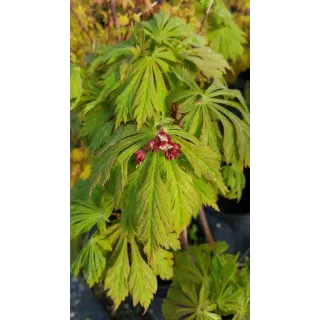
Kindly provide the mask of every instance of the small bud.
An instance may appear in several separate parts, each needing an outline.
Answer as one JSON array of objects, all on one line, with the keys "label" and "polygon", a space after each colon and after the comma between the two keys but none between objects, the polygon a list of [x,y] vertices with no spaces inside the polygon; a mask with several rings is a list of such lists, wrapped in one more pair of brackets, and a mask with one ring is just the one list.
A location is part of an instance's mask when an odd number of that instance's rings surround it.
[{"label": "small bud", "polygon": [[136,164],[138,165],[142,164],[140,163],[143,162],[146,156],[146,152],[142,150],[139,150],[135,152],[135,156]]}]

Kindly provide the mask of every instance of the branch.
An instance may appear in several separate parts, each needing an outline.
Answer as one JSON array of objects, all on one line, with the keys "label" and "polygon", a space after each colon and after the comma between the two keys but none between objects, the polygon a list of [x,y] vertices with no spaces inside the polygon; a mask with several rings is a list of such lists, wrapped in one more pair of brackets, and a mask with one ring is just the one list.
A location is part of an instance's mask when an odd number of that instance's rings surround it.
[{"label": "branch", "polygon": [[93,41],[89,33],[89,32],[80,19],[78,15],[75,11],[72,5],[70,5],[70,9],[72,13],[78,22],[83,31],[85,32],[89,39],[91,43],[92,45],[93,43]]},{"label": "branch", "polygon": [[187,233],[187,228],[184,228],[181,233],[180,238],[180,242],[183,249],[187,251],[189,250],[189,247]]},{"label": "branch", "polygon": [[202,207],[199,211],[199,218],[201,226],[205,234],[206,238],[208,242],[214,250],[215,244],[215,242],[212,235],[206,218],[205,213],[203,208]]},{"label": "branch", "polygon": [[200,34],[202,30],[205,22],[207,18],[210,11],[211,7],[213,3],[213,0],[210,0],[210,2],[206,10],[203,20],[202,20],[199,32]]}]

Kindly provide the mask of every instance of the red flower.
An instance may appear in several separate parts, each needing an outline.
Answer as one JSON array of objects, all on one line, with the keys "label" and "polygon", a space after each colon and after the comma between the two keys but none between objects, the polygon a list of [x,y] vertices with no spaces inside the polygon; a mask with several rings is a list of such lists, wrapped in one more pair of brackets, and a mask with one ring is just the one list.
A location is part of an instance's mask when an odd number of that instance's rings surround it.
[{"label": "red flower", "polygon": [[181,156],[181,151],[177,149],[172,149],[170,153],[176,160],[180,154]]},{"label": "red flower", "polygon": [[159,151],[159,147],[155,140],[150,140],[147,144],[145,148],[145,150],[146,150],[150,149],[153,153],[154,151],[157,152]]},{"label": "red flower", "polygon": [[138,165],[142,164],[140,163],[143,162],[146,156],[146,152],[142,150],[139,150],[135,152],[135,156],[136,164]]},{"label": "red flower", "polygon": [[135,154],[136,160],[136,164],[139,165],[143,162],[146,156],[146,151],[150,149],[152,153],[153,152],[157,152],[161,149],[167,160],[177,159],[181,154],[180,150],[181,146],[177,143],[172,142],[172,139],[170,135],[169,135],[161,129],[157,134],[155,138],[155,139],[149,141],[146,145],[144,149],[145,150],[138,150]]},{"label": "red flower", "polygon": [[173,150],[179,150],[181,148],[180,144],[176,143],[172,143]]},{"label": "red flower", "polygon": [[166,151],[173,148],[172,143],[163,141],[161,143],[160,141],[159,148],[160,149],[162,149],[160,150]]},{"label": "red flower", "polygon": [[165,141],[163,142],[171,142],[171,138],[168,134],[163,131],[159,131],[157,135],[157,136],[160,140],[161,142]]}]

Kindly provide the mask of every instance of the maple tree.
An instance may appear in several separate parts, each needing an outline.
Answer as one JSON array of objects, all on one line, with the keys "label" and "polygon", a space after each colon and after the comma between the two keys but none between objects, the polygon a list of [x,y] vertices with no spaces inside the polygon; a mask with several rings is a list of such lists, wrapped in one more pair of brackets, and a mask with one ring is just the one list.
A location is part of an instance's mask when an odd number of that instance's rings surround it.
[{"label": "maple tree", "polygon": [[[83,238],[84,243],[71,268],[75,277],[82,269],[89,285],[102,284],[114,302],[115,310],[130,293],[135,305],[139,303],[147,310],[157,289],[157,276],[165,280],[175,277],[173,267],[179,260],[174,253],[181,248],[180,235],[204,205],[217,208],[217,195],[240,199],[244,183],[242,176],[243,169],[249,166],[249,111],[240,92],[228,89],[225,77],[231,67],[222,52],[213,47],[188,24],[178,17],[170,17],[169,12],[162,12],[154,15],[152,19],[131,25],[127,41],[119,41],[96,50],[90,63],[83,66],[76,56],[72,54],[70,95],[72,111],[77,113],[81,121],[80,136],[88,147],[88,156],[90,160],[90,173],[84,174],[83,179],[77,181],[71,191],[71,239]],[[209,288],[205,287],[200,295],[208,295]],[[216,309],[212,305],[207,311]],[[123,7],[130,4],[122,2]]]}]

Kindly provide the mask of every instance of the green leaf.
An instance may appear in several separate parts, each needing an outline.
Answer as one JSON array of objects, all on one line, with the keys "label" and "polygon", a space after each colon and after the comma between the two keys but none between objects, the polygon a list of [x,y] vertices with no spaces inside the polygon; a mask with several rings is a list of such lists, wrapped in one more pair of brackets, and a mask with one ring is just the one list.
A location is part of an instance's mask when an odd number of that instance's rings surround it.
[{"label": "green leaf", "polygon": [[89,286],[92,287],[94,283],[99,283],[101,280],[101,276],[106,266],[106,260],[103,253],[103,250],[111,250],[111,246],[109,242],[104,237],[98,236],[94,236],[89,240],[87,241],[80,252],[77,258],[71,267],[74,277],[76,277],[80,270],[83,269],[86,275]]},{"label": "green leaf", "polygon": [[221,54],[214,51],[208,47],[201,47],[182,51],[181,54],[185,59],[192,62],[198,69],[200,71],[206,76],[210,78],[214,78],[215,82],[221,84],[225,83],[223,77],[230,68],[229,64],[227,62]]},{"label": "green leaf", "polygon": [[132,65],[132,69],[130,75],[119,89],[119,94],[116,99],[116,107],[115,111],[116,119],[116,128],[122,122],[126,122],[130,119],[136,119],[139,129],[148,119],[152,119],[157,114],[164,115],[166,111],[165,100],[167,93],[167,88],[162,73],[162,69],[169,69],[166,60],[173,59],[173,56],[167,51],[157,49],[149,56],[138,57],[140,58]]},{"label": "green leaf", "polygon": [[221,53],[226,60],[231,60],[232,62],[236,62],[238,58],[242,56],[244,52],[244,48],[243,46],[246,42],[245,35],[241,28],[234,23],[232,27],[228,26],[224,26],[220,28],[218,28],[213,31],[208,33],[208,38],[213,41],[213,47],[217,52]]},{"label": "green leaf", "polygon": [[106,223],[111,214],[114,207],[112,197],[109,196],[104,203],[104,207],[97,207],[93,202],[89,202],[79,201],[71,205],[71,214],[70,223],[71,229],[70,234],[71,240],[77,237],[81,234],[90,230],[93,226],[97,225],[99,232],[105,231],[106,227]]},{"label": "green leaf", "polygon": [[210,280],[208,277],[202,284],[200,290],[197,289],[194,283],[190,282],[187,284],[184,283],[180,284],[180,288],[176,287],[171,288],[168,292],[167,297],[164,302],[162,309],[166,319],[179,319],[183,316],[189,316],[185,319],[208,319],[221,320],[222,318],[217,314],[213,312],[216,308],[216,304],[210,300]]},{"label": "green leaf", "polygon": [[79,102],[82,95],[83,90],[82,87],[83,81],[81,73],[81,68],[77,66],[73,65],[71,65],[70,85],[70,100],[73,100],[71,104],[71,110],[75,108]]},{"label": "green leaf", "polygon": [[133,299],[133,305],[135,306],[139,302],[146,310],[150,304],[154,294],[157,289],[157,281],[156,277],[148,265],[141,256],[138,248],[136,243],[133,239],[131,242],[131,257],[132,259],[129,283],[130,294],[132,295]]},{"label": "green leaf", "polygon": [[190,223],[192,216],[196,214],[199,208],[199,201],[197,201],[197,194],[194,188],[193,182],[191,176],[187,173],[183,171],[175,161],[165,161],[166,179],[166,185],[171,195],[173,206],[172,212],[173,216],[174,230],[179,234]]},{"label": "green leaf", "polygon": [[227,190],[223,183],[222,178],[220,171],[220,161],[219,154],[215,152],[207,146],[198,144],[196,145],[192,143],[176,137],[177,142],[181,145],[181,150],[186,157],[189,162],[194,170],[196,177],[203,178],[216,184],[222,193],[224,195]]},{"label": "green leaf", "polygon": [[172,269],[173,263],[173,253],[172,253],[161,248],[158,249],[158,250],[153,256],[150,264],[154,273],[157,275],[159,275],[161,279],[165,280],[169,280],[172,278],[173,274],[173,267]]},{"label": "green leaf", "polygon": [[126,237],[116,232],[113,238],[114,242],[118,237],[118,241],[114,251],[108,263],[109,267],[106,275],[104,288],[108,290],[108,295],[112,298],[115,305],[115,310],[119,307],[120,303],[125,300],[129,293],[129,287],[128,280],[130,269],[128,253],[128,242]]},{"label": "green leaf", "polygon": [[189,252],[180,252],[175,254],[175,260],[173,281],[162,307],[164,315],[166,319],[222,319],[223,316],[233,315],[235,319],[249,320],[250,316],[250,284],[246,269],[241,277],[236,275],[238,255],[227,254],[223,253],[227,248],[226,242],[216,242],[215,255],[211,258],[209,245],[192,246]]},{"label": "green leaf", "polygon": [[210,183],[202,179],[201,179],[194,176],[192,178],[194,187],[197,194],[200,200],[199,207],[203,207],[201,205],[210,206],[219,211],[218,204],[217,206],[218,195],[218,191],[216,187]]},{"label": "green leaf", "polygon": [[232,165],[223,166],[222,171],[223,178],[224,182],[228,189],[228,194],[227,192],[226,197],[229,199],[237,199],[238,203],[241,199],[242,195],[242,191],[245,187],[245,178],[244,174],[239,166],[231,164]]},{"label": "green leaf", "polygon": [[191,29],[189,25],[185,24],[180,18],[173,17],[169,18],[169,13],[164,12],[154,15],[154,19],[142,23],[145,29],[146,34],[150,36],[153,39],[160,45],[163,43],[172,48],[175,44],[181,43],[183,37],[187,37],[191,33]]},{"label": "green leaf", "polygon": [[[250,142],[249,141],[249,113],[244,101],[239,91],[229,89],[225,87],[212,84],[204,93],[193,80],[186,70],[176,70],[176,75],[191,88],[184,91],[180,95],[176,94],[168,98],[168,101],[179,102],[180,106],[179,110],[183,115],[181,122],[186,130],[194,134],[215,151],[224,155],[227,163],[237,163],[241,168],[248,166],[250,162],[249,151]],[[223,136],[219,128],[220,123],[223,127]]]},{"label": "green leaf", "polygon": [[170,195],[160,175],[158,168],[158,159],[162,156],[156,152],[145,159],[142,165],[139,173],[140,185],[139,191],[137,195],[137,218],[136,231],[139,238],[145,245],[144,249],[149,259],[158,249],[161,244],[167,241],[172,219],[170,204]]},{"label": "green leaf", "polygon": [[[91,182],[91,191],[100,181],[104,185],[110,178],[112,169],[115,169],[121,166],[120,170],[126,170],[127,163],[136,151],[144,147],[148,141],[152,139],[155,135],[154,129],[150,128],[144,128],[137,132],[137,127],[134,125],[126,125],[118,128],[114,134],[108,137],[92,161],[90,180]],[[122,187],[125,185],[126,181],[121,181]],[[123,173],[125,179],[126,173]],[[120,200],[117,198],[116,203]]]},{"label": "green leaf", "polygon": [[[70,194],[70,199],[71,203],[75,203],[78,201],[90,201],[89,194],[90,186],[90,181],[88,180],[84,180],[78,179],[80,180],[77,180],[73,188],[71,189]],[[91,199],[97,205],[99,205],[101,197],[105,190],[103,187],[99,186],[92,192]]]},{"label": "green leaf", "polygon": [[220,255],[226,251],[227,251],[228,247],[229,247],[226,241],[216,241],[215,244],[215,252],[214,250],[215,255]]},{"label": "green leaf", "polygon": [[94,70],[102,64],[105,63],[111,62],[121,57],[125,57],[129,55],[131,52],[130,50],[132,45],[130,43],[126,42],[120,42],[116,44],[111,44],[104,48],[100,50],[98,57],[94,59],[88,71],[89,74],[92,74]]},{"label": "green leaf", "polygon": [[204,277],[210,274],[211,254],[211,250],[209,244],[205,244],[200,246],[191,246],[190,252],[179,252],[175,253],[175,266],[173,278],[176,282],[180,283],[185,282],[193,282],[199,285],[203,282]]}]

